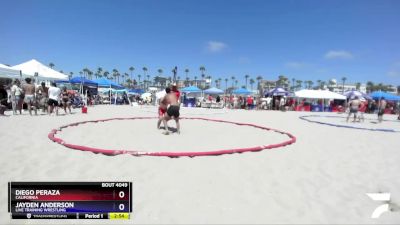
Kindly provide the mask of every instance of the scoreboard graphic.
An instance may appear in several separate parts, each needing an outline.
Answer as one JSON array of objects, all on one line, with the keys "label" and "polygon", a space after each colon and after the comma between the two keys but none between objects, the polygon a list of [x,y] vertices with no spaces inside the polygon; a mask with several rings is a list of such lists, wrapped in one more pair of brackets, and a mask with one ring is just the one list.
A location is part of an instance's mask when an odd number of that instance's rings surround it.
[{"label": "scoreboard graphic", "polygon": [[11,219],[129,219],[132,212],[132,182],[8,182],[8,211],[11,215]]}]

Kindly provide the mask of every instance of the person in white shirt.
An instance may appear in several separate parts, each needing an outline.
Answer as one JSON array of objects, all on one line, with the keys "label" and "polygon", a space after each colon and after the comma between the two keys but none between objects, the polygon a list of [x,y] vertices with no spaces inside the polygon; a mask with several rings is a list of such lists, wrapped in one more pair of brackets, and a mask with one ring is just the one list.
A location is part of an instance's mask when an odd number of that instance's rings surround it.
[{"label": "person in white shirt", "polygon": [[56,115],[58,115],[58,108],[60,97],[61,92],[60,88],[57,87],[55,83],[51,83],[51,87],[48,90],[48,99],[49,97],[48,104],[48,109],[49,115],[51,115],[53,111],[53,110],[55,107]]},{"label": "person in white shirt", "polygon": [[22,100],[21,95],[23,94],[20,86],[20,82],[17,78],[14,82],[13,86],[11,88],[11,99],[12,103],[13,115],[17,115],[17,109],[22,115]]}]

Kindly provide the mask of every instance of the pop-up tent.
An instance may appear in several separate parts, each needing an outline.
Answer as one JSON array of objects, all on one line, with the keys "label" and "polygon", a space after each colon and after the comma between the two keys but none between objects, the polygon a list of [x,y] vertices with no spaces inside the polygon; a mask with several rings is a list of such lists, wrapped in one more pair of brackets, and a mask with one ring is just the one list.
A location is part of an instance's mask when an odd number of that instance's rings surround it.
[{"label": "pop-up tent", "polygon": [[210,88],[206,90],[204,90],[204,93],[207,94],[223,94],[224,92],[223,90],[213,87],[211,88]]},{"label": "pop-up tent", "polygon": [[370,97],[371,97],[376,100],[378,100],[382,98],[386,99],[384,100],[395,101],[400,101],[400,96],[395,95],[388,93],[380,91],[376,91],[371,93],[370,92]]},{"label": "pop-up tent", "polygon": [[7,69],[7,66],[2,67],[0,63],[0,78],[5,78],[16,79],[20,79],[22,78],[21,73],[21,71],[12,69],[9,66]]},{"label": "pop-up tent", "polygon": [[98,78],[93,81],[97,83],[99,87],[103,87],[115,89],[124,89],[124,87],[120,85],[119,85],[116,83],[105,78]]},{"label": "pop-up tent", "polygon": [[81,77],[75,77],[71,79],[68,81],[72,84],[80,84],[90,86],[98,86],[98,83],[94,81]]},{"label": "pop-up tent", "polygon": [[52,69],[46,66],[34,59],[31,60],[26,62],[15,66],[11,67],[11,69],[19,70],[21,71],[23,76],[34,76],[38,78],[40,80],[57,80],[68,79],[68,76]]},{"label": "pop-up tent", "polygon": [[372,98],[366,94],[362,92],[355,90],[351,90],[353,91],[348,91],[343,94],[349,99],[354,98],[356,96],[360,98],[365,98],[363,99],[371,100]]},{"label": "pop-up tent", "polygon": [[278,87],[276,88],[269,90],[271,91],[267,91],[263,94],[266,96],[286,96],[290,93],[289,92],[282,88]]},{"label": "pop-up tent", "polygon": [[186,87],[182,89],[181,88],[181,92],[186,93],[200,93],[202,90],[195,86],[188,86],[190,87]]},{"label": "pop-up tent", "polygon": [[301,98],[316,99],[336,99],[345,100],[346,98],[346,96],[333,92],[326,90],[309,90],[305,89],[303,90],[302,90],[295,92],[295,97]]},{"label": "pop-up tent", "polygon": [[231,93],[238,95],[249,95],[253,93],[253,92],[248,90],[244,88],[240,88],[235,90]]}]

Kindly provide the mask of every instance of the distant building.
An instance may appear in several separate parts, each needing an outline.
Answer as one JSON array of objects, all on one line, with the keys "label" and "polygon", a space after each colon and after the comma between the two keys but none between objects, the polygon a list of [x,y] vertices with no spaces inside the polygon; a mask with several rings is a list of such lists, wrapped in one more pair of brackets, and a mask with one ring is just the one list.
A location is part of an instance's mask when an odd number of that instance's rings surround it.
[{"label": "distant building", "polygon": [[368,92],[367,91],[366,86],[366,84],[360,84],[360,87],[357,89],[357,84],[347,84],[345,83],[343,87],[343,85],[339,83],[340,84],[335,83],[337,84],[325,85],[325,87],[324,88],[340,94],[344,93],[348,91],[357,90],[364,93]]}]

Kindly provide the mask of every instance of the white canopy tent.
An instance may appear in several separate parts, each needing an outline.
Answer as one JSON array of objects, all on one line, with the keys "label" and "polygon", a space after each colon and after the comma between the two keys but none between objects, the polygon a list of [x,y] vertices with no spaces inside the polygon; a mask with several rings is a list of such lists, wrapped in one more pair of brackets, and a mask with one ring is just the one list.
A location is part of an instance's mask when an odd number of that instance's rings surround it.
[{"label": "white canopy tent", "polygon": [[12,68],[8,66],[0,63],[0,68],[4,68],[9,69]]},{"label": "white canopy tent", "polygon": [[21,79],[21,72],[18,70],[11,69],[11,68],[4,65],[4,68],[2,65],[4,64],[0,64],[0,78],[18,79]]},{"label": "white canopy tent", "polygon": [[302,90],[295,92],[295,97],[301,98],[316,99],[335,99],[346,100],[346,96],[333,92],[326,90],[308,90],[304,89],[306,90]]},{"label": "white canopy tent", "polygon": [[52,69],[46,66],[34,59],[31,60],[26,62],[15,66],[11,67],[12,69],[21,70],[23,75],[34,76],[38,78],[40,80],[63,80],[68,79],[68,76]]}]

